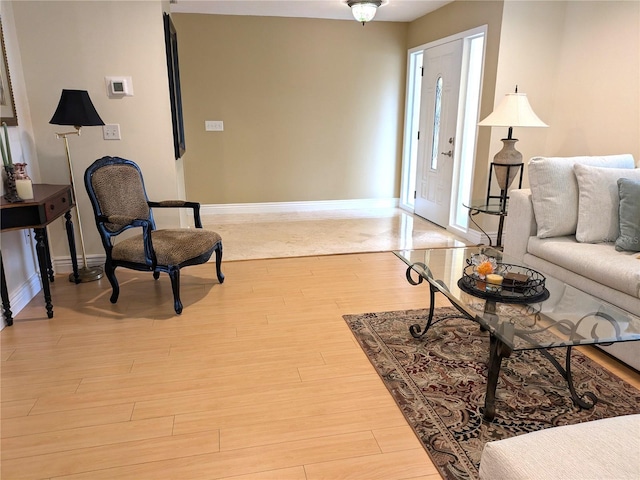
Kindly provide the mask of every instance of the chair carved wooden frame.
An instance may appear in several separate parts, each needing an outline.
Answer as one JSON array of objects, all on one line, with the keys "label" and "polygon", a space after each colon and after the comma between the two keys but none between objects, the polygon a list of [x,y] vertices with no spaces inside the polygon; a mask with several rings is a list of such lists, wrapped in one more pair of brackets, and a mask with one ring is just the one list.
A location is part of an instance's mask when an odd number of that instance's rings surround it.
[{"label": "chair carved wooden frame", "polygon": [[[180,298],[180,269],[185,266],[201,264],[207,262],[215,250],[216,256],[216,272],[219,283],[223,283],[224,276],[221,270],[222,252],[222,241],[219,234],[202,228],[199,203],[176,200],[156,202],[148,200],[141,171],[135,162],[123,158],[107,156],[97,160],[87,168],[84,179],[86,188],[94,210],[96,224],[106,253],[105,273],[112,287],[111,303],[116,303],[119,295],[119,285],[114,271],[118,266],[141,271],[152,271],[154,279],[158,279],[161,272],[166,272],[170,276],[174,300],[174,309],[178,315],[184,310]],[[195,229],[156,229],[152,208],[189,208],[193,210]],[[131,228],[142,228],[142,233],[113,244],[113,238]]]}]

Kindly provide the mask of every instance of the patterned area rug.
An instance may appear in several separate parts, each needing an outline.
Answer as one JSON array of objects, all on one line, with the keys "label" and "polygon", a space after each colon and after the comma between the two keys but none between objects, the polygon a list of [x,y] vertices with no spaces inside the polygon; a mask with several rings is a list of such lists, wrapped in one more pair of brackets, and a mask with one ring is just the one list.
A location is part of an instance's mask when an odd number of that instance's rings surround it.
[{"label": "patterned area rug", "polygon": [[[440,472],[445,479],[477,479],[480,456],[485,443],[551,427],[640,412],[640,391],[607,371],[581,353],[574,351],[571,358],[574,384],[578,393],[592,392],[600,399],[592,410],[582,410],[573,405],[566,382],[548,360],[536,351],[515,352],[511,357],[503,360],[496,396],[496,418],[492,423],[483,422],[481,410],[485,396],[489,340],[488,333],[481,331],[476,323],[462,318],[448,318],[435,324],[422,339],[414,339],[409,333],[409,326],[415,323],[424,324],[428,309],[343,316],[346,321]],[[452,308],[436,309],[437,319],[460,315]],[[551,351],[564,366],[564,349],[555,349]]]}]

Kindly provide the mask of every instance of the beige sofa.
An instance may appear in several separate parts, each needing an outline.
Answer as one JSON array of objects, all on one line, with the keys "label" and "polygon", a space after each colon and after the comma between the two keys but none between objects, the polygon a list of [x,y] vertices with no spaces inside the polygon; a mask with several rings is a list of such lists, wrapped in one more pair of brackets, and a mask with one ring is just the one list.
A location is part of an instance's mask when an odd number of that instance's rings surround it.
[{"label": "beige sofa", "polygon": [[479,480],[547,480],[551,479],[578,480],[637,480],[640,476],[640,415],[628,415],[542,430],[502,440],[487,443],[482,452],[479,470]]},{"label": "beige sofa", "polygon": [[[640,169],[634,168],[634,159],[630,154],[600,157],[534,158],[529,162],[529,181],[531,188],[511,191],[505,229],[504,253],[548,274],[573,287],[586,292],[628,312],[640,316],[640,252],[618,251],[614,246],[618,205],[609,205],[609,199],[603,191],[614,192],[610,182],[618,176],[640,180]],[[613,344],[602,348],[634,368],[640,370],[640,341]]]}]

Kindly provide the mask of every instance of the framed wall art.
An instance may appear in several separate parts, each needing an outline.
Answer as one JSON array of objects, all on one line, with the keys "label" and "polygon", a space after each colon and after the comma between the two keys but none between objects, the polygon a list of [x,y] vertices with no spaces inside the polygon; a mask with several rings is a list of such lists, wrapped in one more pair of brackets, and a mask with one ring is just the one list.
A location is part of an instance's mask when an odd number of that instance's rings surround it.
[{"label": "framed wall art", "polygon": [[0,63],[0,123],[5,123],[9,126],[18,126],[17,115],[15,109],[14,99],[7,59],[4,38],[4,34],[0,17],[0,40],[2,52],[2,59]]},{"label": "framed wall art", "polygon": [[170,14],[164,13],[164,25],[165,41],[169,82],[170,99],[172,116],[174,144],[175,158],[177,160],[185,153],[186,149],[184,130],[180,81],[178,54],[177,33],[169,15]]}]

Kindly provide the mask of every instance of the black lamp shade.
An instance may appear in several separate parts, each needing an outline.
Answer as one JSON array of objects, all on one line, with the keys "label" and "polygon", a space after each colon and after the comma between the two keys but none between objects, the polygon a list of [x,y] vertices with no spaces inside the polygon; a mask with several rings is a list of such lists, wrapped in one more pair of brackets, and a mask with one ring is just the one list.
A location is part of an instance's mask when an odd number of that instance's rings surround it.
[{"label": "black lamp shade", "polygon": [[98,114],[86,90],[71,90],[63,89],[59,103],[55,112],[49,124],[80,126],[93,126],[104,125],[104,123]]}]

